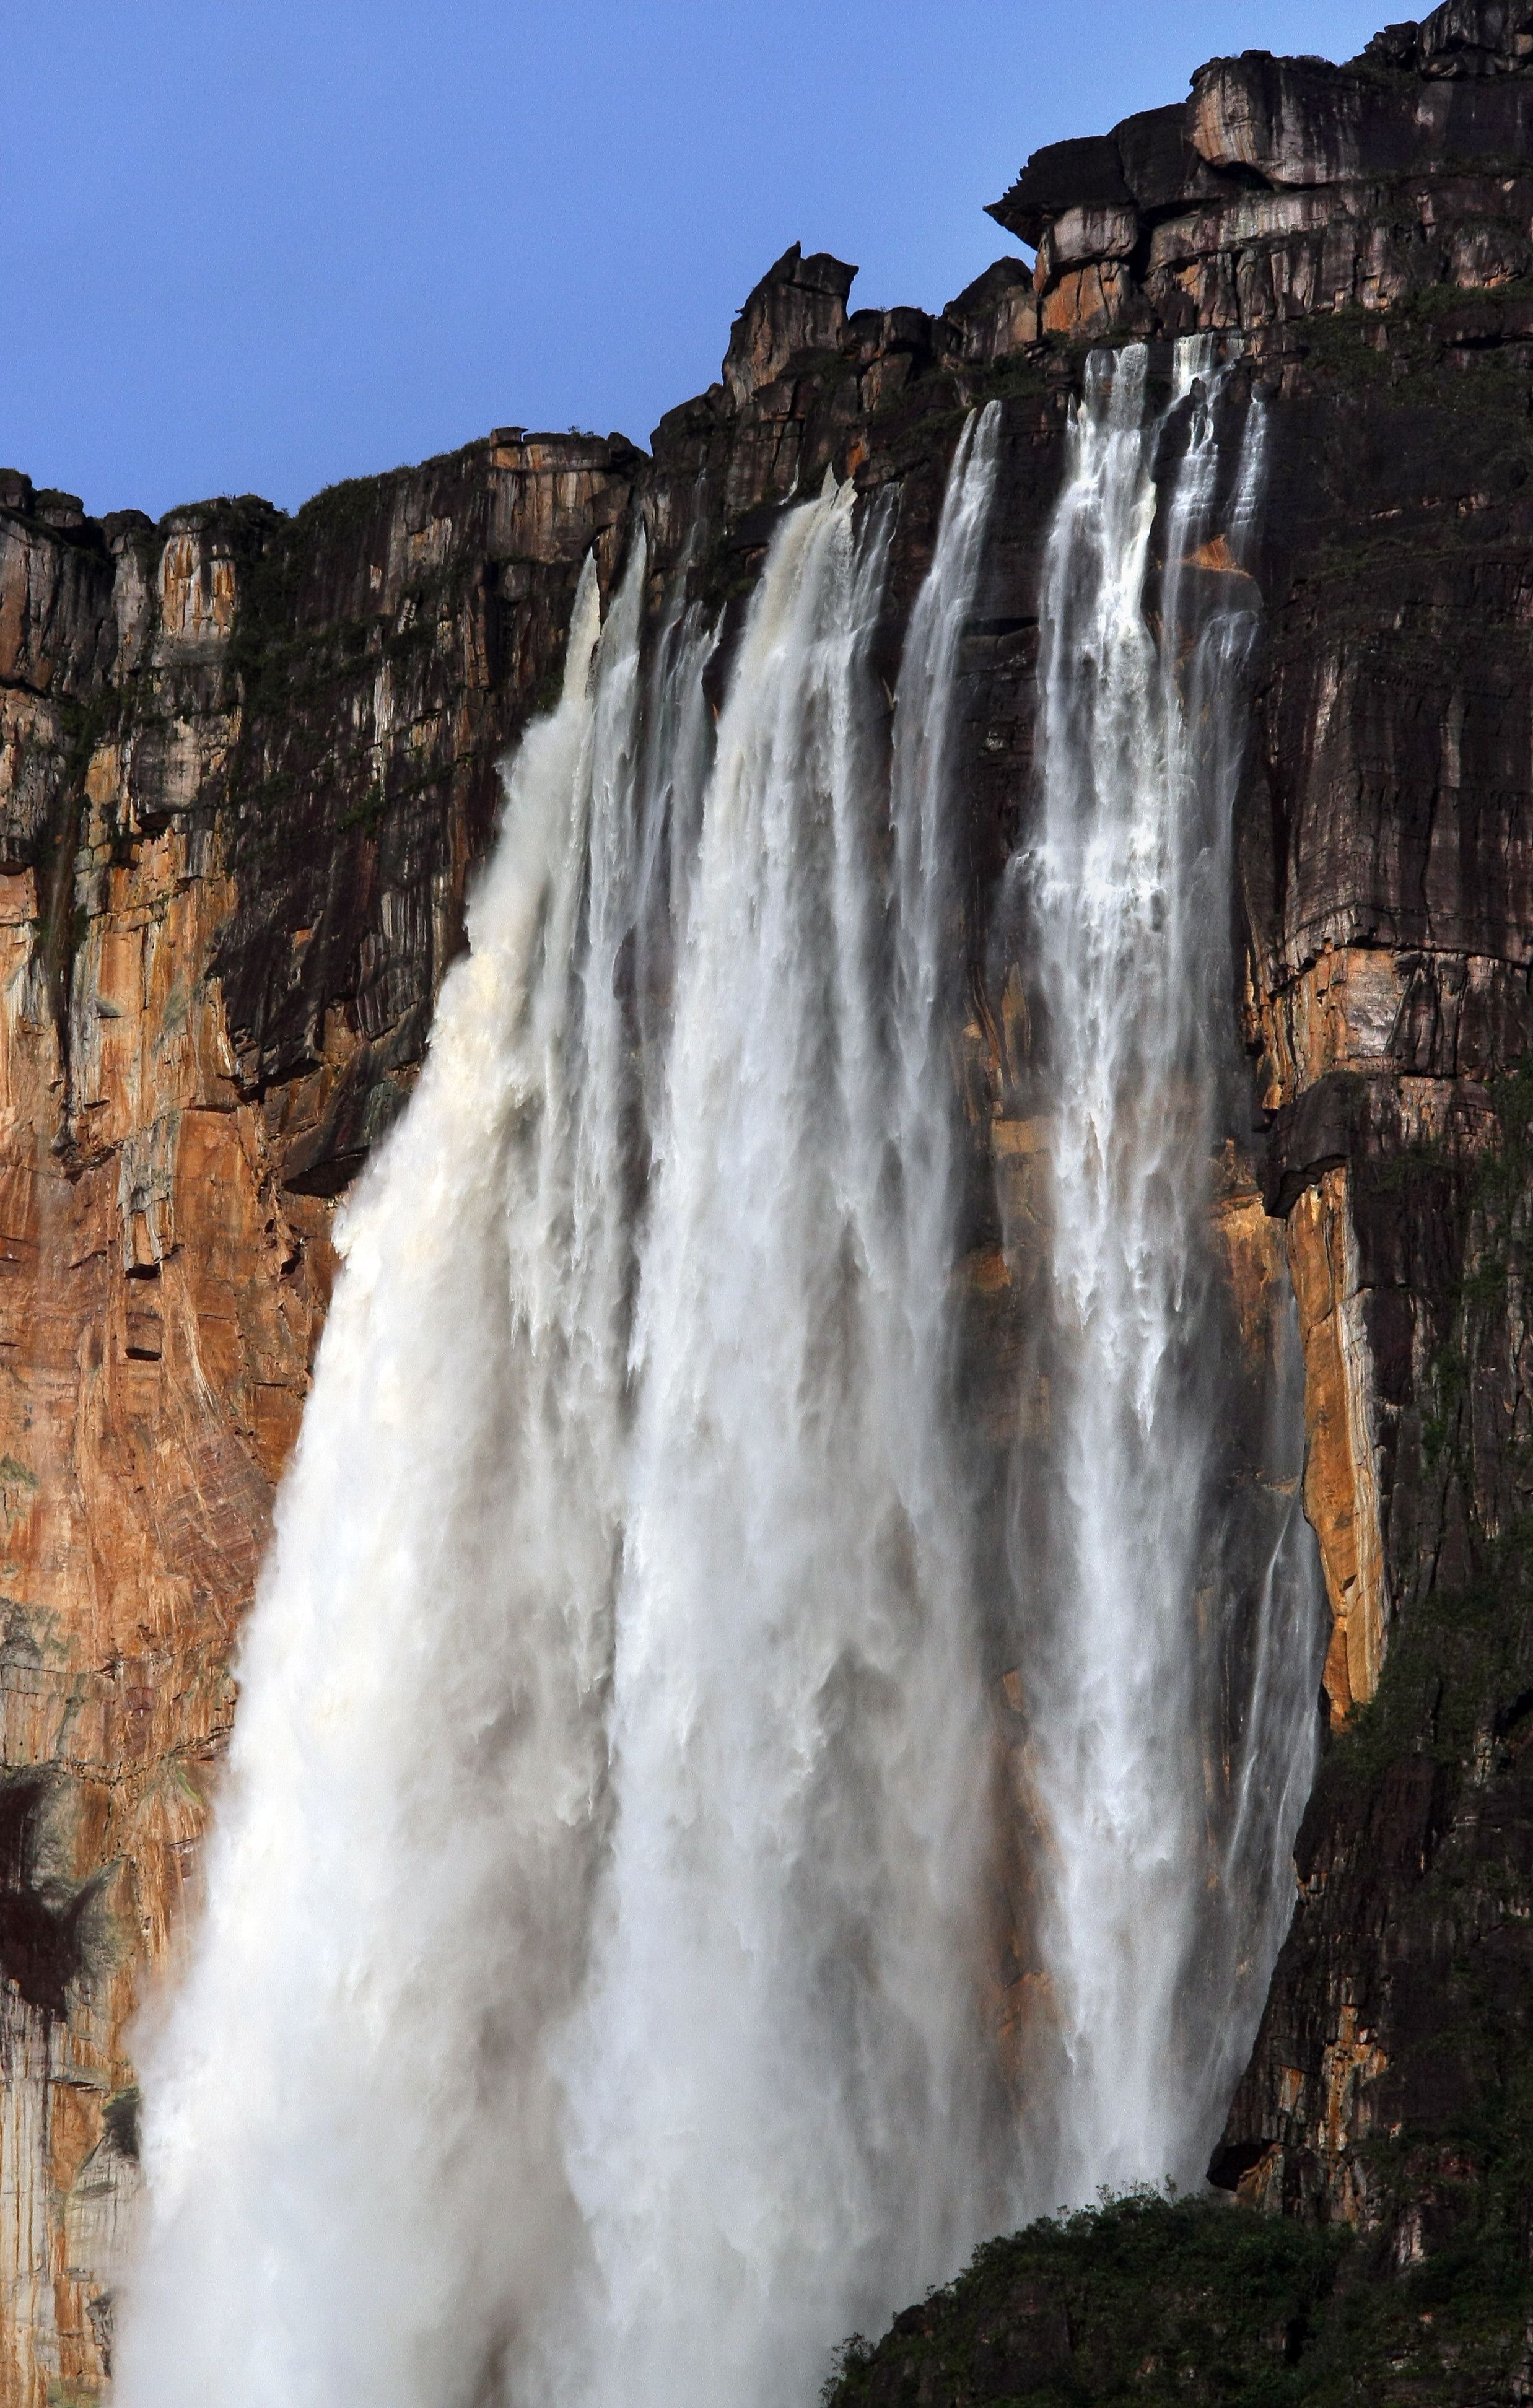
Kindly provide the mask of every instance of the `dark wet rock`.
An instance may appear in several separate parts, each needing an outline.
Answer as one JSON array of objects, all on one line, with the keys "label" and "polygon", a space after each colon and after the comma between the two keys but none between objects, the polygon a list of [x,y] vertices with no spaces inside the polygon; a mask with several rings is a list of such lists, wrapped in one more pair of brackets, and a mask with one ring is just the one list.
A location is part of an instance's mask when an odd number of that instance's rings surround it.
[{"label": "dark wet rock", "polygon": [[749,295],[732,332],[723,371],[724,388],[737,407],[775,381],[795,357],[837,349],[846,327],[845,304],[857,270],[824,253],[805,258],[795,242]]}]

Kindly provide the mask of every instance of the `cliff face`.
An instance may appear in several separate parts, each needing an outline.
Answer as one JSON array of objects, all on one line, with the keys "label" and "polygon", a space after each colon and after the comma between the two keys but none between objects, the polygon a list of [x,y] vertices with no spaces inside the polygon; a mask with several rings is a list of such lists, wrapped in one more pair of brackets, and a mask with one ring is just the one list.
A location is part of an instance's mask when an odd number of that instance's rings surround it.
[{"label": "cliff face", "polygon": [[1527,1417],[1522,1274],[1533,1097],[1526,1081],[1533,913],[1533,5],[1456,0],[1418,27],[1390,28],[1351,69],[1254,56],[1204,68],[1186,104],[1039,155],[995,212],[1039,257],[1001,261],[943,313],[847,311],[852,269],[792,251],[750,297],[715,387],[663,420],[647,455],[621,439],[500,433],[424,467],[335,488],[289,520],[252,499],[88,523],[69,500],[0,475],[0,1222],[5,1772],[0,1791],[0,2394],[21,2404],[95,2396],[108,2369],[111,2280],[137,2179],[126,2018],[177,1928],[234,1705],[228,1665],[325,1310],[335,1205],[408,1091],[498,803],[494,762],[554,679],[580,562],[593,542],[609,583],[637,509],[654,568],[736,624],[780,506],[835,468],[901,491],[884,639],[892,665],[965,408],[1000,397],[1003,451],[984,613],[966,637],[963,801],[969,859],[970,1392],[996,1496],[1027,1403],[1016,1392],[1039,1202],[1027,1091],[1026,974],[993,901],[1029,807],[1039,575],[1068,404],[1089,340],[1238,328],[1271,413],[1266,650],[1239,839],[1243,1025],[1254,1086],[1220,1207],[1238,1281],[1269,1296],[1285,1247],[1305,1339],[1309,1506],[1334,1618],[1325,1684],[1335,1732],[1300,1842],[1301,1901],[1215,2173],[1271,2207],[1361,2221],[1407,2266],[1454,2229],[1527,2230],[1533,2199],[1520,2158],[1533,1922]]},{"label": "cliff face", "polygon": [[135,2187],[135,2092],[122,2036],[141,1960],[165,1949],[206,1818],[208,1772],[230,1727],[229,1648],[251,1594],[276,1479],[295,1432],[333,1266],[327,1238],[335,1199],[407,1086],[495,805],[494,755],[553,663],[580,556],[622,513],[625,446],[525,445],[508,437],[414,473],[340,491],[292,524],[254,502],[88,524],[67,502],[7,479],[0,519],[0,915],[6,951],[0,1165],[5,1284],[0,1469],[5,1518],[0,2056],[7,2101],[0,2181],[0,2394],[20,2403],[90,2391],[104,2372],[119,2221]]},{"label": "cliff face", "polygon": [[1529,604],[1533,220],[1533,9],[1487,0],[1386,30],[1350,68],[1251,55],[1201,69],[1186,104],[1038,155],[993,213],[1039,247],[1040,328],[1064,339],[1235,327],[1274,407],[1266,663],[1239,839],[1256,1122],[1268,1124],[1265,1205],[1283,1224],[1306,1344],[1309,1508],[1321,1544],[1334,1627],[1325,1682],[1336,1736],[1299,1842],[1300,1905],[1214,2175],[1268,2202],[1379,2227],[1404,2265],[1457,2221],[1530,2214],[1521,2157],[1530,1855],[1518,1734],[1528,1709],[1522,1232],[1526,1210],[1530,819]]},{"label": "cliff face", "polygon": [[1334,1704],[1373,1698],[1330,1750],[1300,1839],[1300,1905],[1215,2173],[1265,2200],[1379,2227],[1405,2265],[1460,2215],[1528,2215],[1524,2120],[1530,1853],[1517,1734],[1527,1708],[1526,1368],[1520,1264],[1526,1206],[1528,924],[1527,384],[1515,298],[1494,292],[1383,320],[1385,348],[1310,355],[1282,519],[1289,559],[1263,709],[1263,768],[1244,831],[1245,890],[1257,939],[1261,1098],[1271,1109],[1267,1201],[1286,1218],[1301,1303],[1317,1287],[1335,1298],[1339,1344],[1324,1340],[1310,1305],[1311,1512],[1352,1520],[1355,1560],[1377,1569],[1340,1620],[1326,1680]]}]

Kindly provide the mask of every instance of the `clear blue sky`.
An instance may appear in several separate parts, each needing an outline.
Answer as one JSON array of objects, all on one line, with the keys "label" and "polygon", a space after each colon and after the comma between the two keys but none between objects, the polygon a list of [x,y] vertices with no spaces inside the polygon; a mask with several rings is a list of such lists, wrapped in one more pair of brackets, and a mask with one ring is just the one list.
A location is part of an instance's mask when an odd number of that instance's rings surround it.
[{"label": "clear blue sky", "polygon": [[1010,243],[982,213],[1034,147],[1181,95],[1203,58],[1252,47],[1347,57],[1398,7],[1356,0],[0,0],[5,99],[0,175],[7,287],[0,351],[0,462],[81,494],[93,511],[255,490],[289,508],[324,483],[448,449],[500,423],[621,429],[643,442],[660,412],[714,378],[732,314],[762,270],[795,238],[862,265],[853,303],[940,305]]}]

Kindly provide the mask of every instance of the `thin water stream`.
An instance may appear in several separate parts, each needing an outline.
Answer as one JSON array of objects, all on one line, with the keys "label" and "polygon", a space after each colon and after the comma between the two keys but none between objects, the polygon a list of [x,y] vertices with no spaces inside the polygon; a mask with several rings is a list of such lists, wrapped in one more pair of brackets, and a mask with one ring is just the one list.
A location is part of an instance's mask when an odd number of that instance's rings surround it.
[{"label": "thin water stream", "polygon": [[1204,337],[1176,346],[1169,389],[1156,401],[1145,346],[1091,357],[1044,573],[1039,832],[1018,867],[1044,1039],[1053,1168],[1052,1312],[1040,1337],[1050,1396],[1049,1437],[1026,1468],[1044,1493],[1020,1577],[1030,1610],[1031,1781],[1043,1828],[1041,1936],[1056,2043],[1033,2102],[1028,2194],[1037,2206],[1087,2202],[1103,2185],[1201,2181],[1292,1906],[1292,1842],[1311,1776],[1316,1731],[1318,1582],[1301,1507],[1302,1383],[1293,1311],[1279,1269],[1256,1364],[1238,1326],[1216,1233],[1219,1178],[1249,1127],[1234,1039],[1231,839],[1247,727],[1247,666],[1260,628],[1254,541],[1262,498],[1267,419]]}]

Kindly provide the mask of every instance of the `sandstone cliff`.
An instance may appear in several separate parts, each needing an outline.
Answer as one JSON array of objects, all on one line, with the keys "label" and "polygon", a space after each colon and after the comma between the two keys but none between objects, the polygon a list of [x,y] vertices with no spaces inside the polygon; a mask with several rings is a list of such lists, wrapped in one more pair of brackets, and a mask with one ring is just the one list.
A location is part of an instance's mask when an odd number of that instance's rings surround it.
[{"label": "sandstone cliff", "polygon": [[0,2396],[19,2403],[90,2395],[104,2372],[119,2221],[135,2186],[136,2095],[122,2036],[140,1962],[165,1947],[207,1812],[207,1780],[233,1712],[228,1657],[262,1547],[274,1483],[294,1435],[333,1265],[326,1239],[335,1200],[407,1085],[495,805],[494,755],[553,663],[580,553],[622,513],[625,446],[525,445],[508,437],[420,471],[333,493],[293,523],[254,501],[88,523],[71,503],[9,476],[0,486],[0,911],[6,952],[0,1170],[6,1287],[0,1484],[5,1517],[0,2056],[6,2109],[0,2146]]},{"label": "sandstone cliff", "polygon": [[580,561],[594,542],[607,581],[641,511],[655,567],[736,623],[781,503],[835,468],[901,491],[885,641],[893,663],[965,408],[1003,400],[1002,470],[983,613],[966,637],[963,805],[968,858],[969,1390],[996,1494],[1030,1409],[1017,1383],[1039,1212],[1025,973],[994,898],[1028,810],[1039,561],[1085,345],[1129,336],[1239,329],[1274,426],[1265,665],[1238,838],[1251,1110],[1231,1131],[1221,1221],[1257,1334],[1284,1249],[1301,1311],[1310,1440],[1306,1488],[1334,1619],[1325,1688],[1335,1736],[1300,1844],[1301,1904],[1215,2177],[1292,2214],[1359,2220],[1406,2267],[1464,2232],[1527,2231],[1533,2186],[1521,2162],[1533,1902],[1526,1367],[1522,1283],[1533,1098],[1525,1082],[1533,929],[1533,4],[1454,0],[1419,27],[1392,27],[1351,68],[1250,56],[1202,69],[1188,102],[1039,155],[994,213],[1039,254],[1001,260],[944,312],[848,310],[852,269],[790,250],[736,322],[720,383],[664,419],[646,455],[623,440],[500,432],[425,466],[332,489],[290,519],[251,498],[90,523],[68,498],[0,474],[0,1197],[5,1771],[0,1790],[0,2395],[22,2407],[97,2396],[109,2367],[111,2280],[137,2175],[126,2019],[178,1926],[234,1704],[228,1666],[325,1308],[335,1206],[408,1090],[496,811],[495,761],[553,679]]}]

